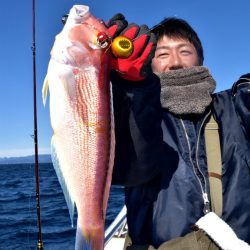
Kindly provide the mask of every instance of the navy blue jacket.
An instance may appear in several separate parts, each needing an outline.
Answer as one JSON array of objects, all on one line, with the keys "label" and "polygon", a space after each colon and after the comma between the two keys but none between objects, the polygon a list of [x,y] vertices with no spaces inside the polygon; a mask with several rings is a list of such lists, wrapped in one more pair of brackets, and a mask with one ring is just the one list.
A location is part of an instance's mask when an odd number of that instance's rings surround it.
[{"label": "navy blue jacket", "polygon": [[151,244],[156,247],[166,241],[186,234],[192,231],[192,226],[198,219],[204,215],[204,206],[210,206],[209,186],[204,137],[204,125],[211,112],[219,124],[222,158],[223,212],[222,219],[234,229],[238,237],[250,244],[250,74],[242,76],[239,81],[234,84],[233,88],[213,95],[213,102],[203,115],[176,116],[163,109],[160,103],[160,83],[158,77],[154,75],[137,85],[129,83],[115,75],[112,75],[116,134],[116,146],[115,165],[113,175],[113,184],[125,185],[125,201],[127,208],[127,215],[129,232],[134,244]]}]

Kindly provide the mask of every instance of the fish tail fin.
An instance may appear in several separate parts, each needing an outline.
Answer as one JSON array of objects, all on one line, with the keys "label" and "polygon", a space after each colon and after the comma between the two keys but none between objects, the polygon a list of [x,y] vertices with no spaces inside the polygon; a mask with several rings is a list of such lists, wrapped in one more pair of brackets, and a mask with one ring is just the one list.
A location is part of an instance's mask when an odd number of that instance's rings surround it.
[{"label": "fish tail fin", "polygon": [[42,91],[43,106],[44,105],[45,107],[47,96],[49,85],[48,76],[47,74],[44,80]]},{"label": "fish tail fin", "polygon": [[56,149],[54,141],[54,137],[53,135],[51,142],[51,156],[53,165],[58,178],[60,184],[63,191],[64,195],[68,208],[72,225],[73,228],[73,224],[74,214],[75,204],[74,200],[70,194],[68,187],[62,172],[60,166],[59,158],[58,158]]},{"label": "fish tail fin", "polygon": [[93,248],[93,247],[90,240],[87,236],[88,235],[85,235],[82,229],[78,224],[77,227],[76,233],[75,246],[75,250],[92,250]]}]

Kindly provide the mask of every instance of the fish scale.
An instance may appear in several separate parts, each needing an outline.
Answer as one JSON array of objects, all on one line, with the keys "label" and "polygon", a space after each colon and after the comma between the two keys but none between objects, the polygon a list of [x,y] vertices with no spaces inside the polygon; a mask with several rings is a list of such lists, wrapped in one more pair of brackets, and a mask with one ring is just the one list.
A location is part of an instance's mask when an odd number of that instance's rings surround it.
[{"label": "fish scale", "polygon": [[74,213],[74,204],[76,205],[78,217],[75,249],[80,250],[87,249],[102,250],[104,243],[104,226],[108,199],[111,183],[112,171],[114,160],[114,149],[115,145],[112,103],[108,66],[109,58],[107,51],[99,47],[95,43],[98,31],[107,32],[106,27],[90,14],[87,6],[73,6],[63,30],[57,37],[51,53],[51,58],[43,89],[43,97],[46,98],[48,87],[50,91],[50,109],[51,123],[54,133],[52,139],[52,160],[66,199],[72,222]]}]

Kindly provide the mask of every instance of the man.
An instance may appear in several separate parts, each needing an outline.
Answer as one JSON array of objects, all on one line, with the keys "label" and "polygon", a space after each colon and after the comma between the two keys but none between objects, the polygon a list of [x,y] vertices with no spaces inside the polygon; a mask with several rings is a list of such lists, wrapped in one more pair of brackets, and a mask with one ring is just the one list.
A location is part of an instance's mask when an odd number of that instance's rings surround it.
[{"label": "man", "polygon": [[[249,249],[247,244],[240,240],[250,243],[250,97],[250,74],[244,75],[234,85],[232,89],[211,95],[215,88],[215,82],[207,68],[203,67],[203,50],[200,40],[194,30],[184,20],[172,18],[165,20],[150,33],[146,26],[128,25],[124,17],[120,14],[113,17],[108,23],[110,34],[114,37],[121,34],[132,39],[135,47],[132,55],[128,59],[112,58],[112,65],[115,70],[111,76],[113,86],[114,106],[116,130],[116,151],[113,184],[125,185],[125,201],[127,208],[128,229],[133,246],[127,249],[217,249],[224,246],[223,240],[230,241],[230,230],[234,230],[239,240],[239,247],[234,249]],[[210,190],[204,134],[204,127],[212,114],[219,125],[222,163],[222,175],[223,209],[221,219],[217,218],[210,226],[215,229],[221,223],[224,236],[216,240],[210,235],[217,244],[213,243],[202,231],[193,232],[193,225],[201,218],[205,218],[205,224],[209,224],[209,217],[211,209]],[[157,39],[157,45],[155,49],[155,35]],[[199,247],[202,243],[204,248]]]}]

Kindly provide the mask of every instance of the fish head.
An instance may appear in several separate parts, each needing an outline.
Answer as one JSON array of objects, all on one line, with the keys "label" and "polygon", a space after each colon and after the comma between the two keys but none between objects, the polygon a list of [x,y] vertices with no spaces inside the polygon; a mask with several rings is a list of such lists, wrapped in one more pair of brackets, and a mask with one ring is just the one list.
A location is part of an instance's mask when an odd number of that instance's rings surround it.
[{"label": "fish head", "polygon": [[71,9],[68,17],[64,27],[61,33],[57,35],[55,43],[53,48],[51,52],[51,57],[62,63],[68,64],[82,68],[86,68],[89,64],[93,66],[100,64],[100,57],[108,55],[108,49],[111,42],[111,39],[108,34],[108,31],[104,24],[102,23],[89,12],[89,7],[82,5],[74,5]]}]

